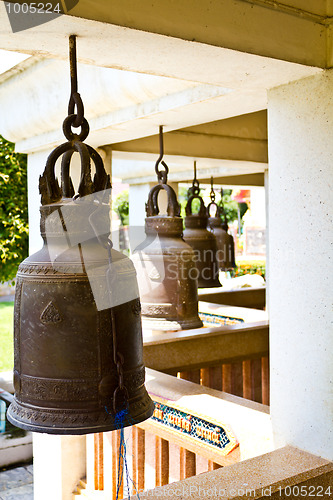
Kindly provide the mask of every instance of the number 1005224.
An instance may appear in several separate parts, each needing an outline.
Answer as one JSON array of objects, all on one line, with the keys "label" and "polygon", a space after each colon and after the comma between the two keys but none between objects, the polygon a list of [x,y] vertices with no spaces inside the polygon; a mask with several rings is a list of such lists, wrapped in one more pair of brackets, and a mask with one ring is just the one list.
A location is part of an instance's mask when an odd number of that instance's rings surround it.
[{"label": "number 1005224", "polygon": [[332,498],[333,489],[329,485],[328,487],[309,485],[310,486],[303,485],[301,486],[296,485],[292,486],[288,486],[284,487],[279,486],[278,488],[280,496],[284,495],[284,496],[292,498],[292,499],[300,497],[321,497]]},{"label": "number 1005224", "polygon": [[64,12],[60,3],[54,5],[51,3],[19,3],[5,2],[6,8],[8,13],[23,14],[43,14],[52,13],[61,14]]}]

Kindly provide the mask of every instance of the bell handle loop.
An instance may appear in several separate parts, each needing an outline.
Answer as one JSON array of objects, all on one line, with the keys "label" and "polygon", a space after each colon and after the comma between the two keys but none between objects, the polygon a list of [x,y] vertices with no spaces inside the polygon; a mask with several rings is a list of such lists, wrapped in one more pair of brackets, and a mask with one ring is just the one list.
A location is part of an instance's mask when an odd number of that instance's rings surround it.
[{"label": "bell handle loop", "polygon": [[74,151],[75,150],[71,149],[63,154],[61,166],[61,180],[62,196],[66,198],[72,198],[75,194],[73,185],[71,177],[69,175],[70,164],[71,160]]},{"label": "bell handle loop", "polygon": [[94,176],[93,185],[94,183],[95,192],[102,191],[111,188],[110,175],[106,171],[101,157],[95,149],[88,145],[86,145],[91,158],[94,163],[96,171]]},{"label": "bell handle loop", "polygon": [[[192,194],[189,198],[185,208],[186,216],[196,215],[201,216],[206,216],[206,208],[203,201],[202,197],[197,194]],[[198,213],[197,214],[193,214],[192,211],[192,203],[194,199],[199,199],[200,201],[200,208]]]},{"label": "bell handle loop", "polygon": [[80,154],[81,162],[81,175],[78,189],[78,193],[80,197],[81,197],[94,193],[94,188],[91,177],[90,155],[89,154],[88,148],[85,144],[80,141],[76,141],[73,145],[73,148]]},{"label": "bell handle loop", "polygon": [[44,205],[56,202],[60,200],[62,196],[62,192],[56,179],[54,170],[57,159],[64,153],[72,149],[72,145],[69,143],[64,143],[52,151],[48,157],[44,171],[39,180],[39,189],[41,196],[41,204]]},{"label": "bell handle loop", "polygon": [[210,214],[210,210],[212,206],[215,206],[216,208],[216,212],[214,216],[215,217],[220,217],[220,208],[215,201],[212,201],[208,204],[207,209],[207,216],[209,217],[213,217]]},{"label": "bell handle loop", "polygon": [[177,198],[176,194],[173,188],[167,184],[158,184],[152,188],[150,192],[148,197],[148,201],[146,205],[146,210],[147,216],[155,216],[159,214],[158,200],[158,196],[159,192],[163,189],[167,192],[168,203],[167,208],[167,215],[174,217],[180,215],[180,207]]}]

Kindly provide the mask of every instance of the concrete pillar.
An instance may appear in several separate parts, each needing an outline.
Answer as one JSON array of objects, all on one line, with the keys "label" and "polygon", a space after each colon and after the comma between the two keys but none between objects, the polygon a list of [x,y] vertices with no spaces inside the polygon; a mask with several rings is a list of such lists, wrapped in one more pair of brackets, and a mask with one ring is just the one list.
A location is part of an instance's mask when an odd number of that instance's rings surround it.
[{"label": "concrete pillar", "polygon": [[62,436],[34,433],[33,438],[34,470],[34,500],[72,500],[74,491],[79,480],[86,476],[86,436]]},{"label": "concrete pillar", "polygon": [[269,170],[265,169],[264,175],[265,193],[265,213],[266,227],[265,225],[266,231],[265,235],[266,247],[266,261],[265,270],[266,292],[266,311],[270,312],[269,311],[269,254],[269,181]]},{"label": "concrete pillar", "polygon": [[27,166],[28,170],[28,207],[29,229],[29,254],[33,254],[41,248],[43,244],[40,234],[40,216],[39,211],[40,205],[39,182],[39,177],[43,173],[48,155],[50,154],[51,150],[44,150],[39,152],[28,154]]},{"label": "concrete pillar", "polygon": [[287,443],[328,459],[333,460],[332,356],[333,348],[331,301],[332,295],[332,227],[333,199],[332,193],[333,155],[333,70],[269,90],[268,97],[269,194],[269,288],[271,371],[271,412],[276,441],[280,445]]},{"label": "concrete pillar", "polygon": [[145,203],[147,202],[148,196],[150,190],[150,186],[149,182],[144,184],[129,185],[129,226],[144,226],[146,214],[145,211]]}]

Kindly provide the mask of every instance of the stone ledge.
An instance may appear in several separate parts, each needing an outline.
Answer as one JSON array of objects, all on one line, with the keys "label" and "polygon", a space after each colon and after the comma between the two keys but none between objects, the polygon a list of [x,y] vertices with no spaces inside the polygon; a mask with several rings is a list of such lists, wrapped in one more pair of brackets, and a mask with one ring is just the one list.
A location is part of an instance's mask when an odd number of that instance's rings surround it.
[{"label": "stone ledge", "polygon": [[[188,498],[195,500],[206,498],[215,499],[263,498],[279,499],[299,497],[293,493],[293,486],[304,486],[303,491],[310,493],[310,489],[316,493],[323,488],[323,499],[332,497],[324,494],[325,490],[330,487],[332,493],[333,469],[333,463],[290,446],[287,446],[267,454],[210,472],[201,474],[190,478],[145,492],[140,494],[140,500],[161,500],[173,498]],[[130,498],[134,500],[136,496]]]}]

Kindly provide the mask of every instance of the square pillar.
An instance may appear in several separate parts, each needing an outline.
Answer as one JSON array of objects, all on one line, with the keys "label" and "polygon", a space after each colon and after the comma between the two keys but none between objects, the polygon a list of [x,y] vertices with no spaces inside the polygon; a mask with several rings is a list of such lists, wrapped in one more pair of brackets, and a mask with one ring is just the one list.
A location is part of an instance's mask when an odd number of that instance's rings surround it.
[{"label": "square pillar", "polygon": [[333,270],[332,261],[332,224],[333,202],[332,190],[333,172],[333,71],[330,70],[268,91],[269,206],[269,302],[270,324],[271,380],[271,413],[277,445],[291,444],[316,455],[333,460],[332,361],[333,344],[331,307]]}]

